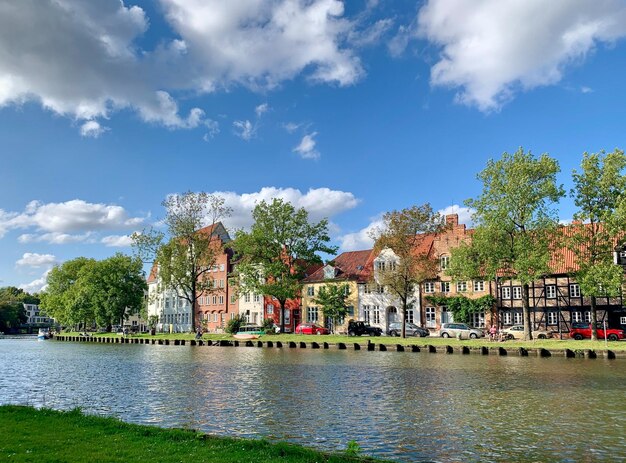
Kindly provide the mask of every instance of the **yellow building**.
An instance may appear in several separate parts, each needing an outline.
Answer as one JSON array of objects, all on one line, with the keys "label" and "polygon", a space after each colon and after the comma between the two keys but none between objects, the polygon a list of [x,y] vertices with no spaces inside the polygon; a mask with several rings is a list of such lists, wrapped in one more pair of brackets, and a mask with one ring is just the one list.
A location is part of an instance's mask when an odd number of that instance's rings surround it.
[{"label": "yellow building", "polygon": [[347,324],[350,319],[356,319],[359,305],[358,296],[358,284],[366,282],[369,278],[368,265],[372,254],[371,250],[347,252],[341,254],[324,266],[314,272],[303,280],[302,297],[302,309],[301,318],[302,322],[313,323],[329,328],[333,326],[333,321],[325,319],[322,308],[316,300],[321,287],[331,285],[347,285],[348,296],[346,300],[348,308],[348,313],[344,320],[334,320],[334,332],[343,332],[347,330]]}]

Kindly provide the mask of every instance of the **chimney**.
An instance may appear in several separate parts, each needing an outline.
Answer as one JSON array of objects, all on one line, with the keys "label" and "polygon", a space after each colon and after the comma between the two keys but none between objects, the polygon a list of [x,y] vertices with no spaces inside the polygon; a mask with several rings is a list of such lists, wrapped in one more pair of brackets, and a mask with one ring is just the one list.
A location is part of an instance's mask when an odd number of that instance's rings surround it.
[{"label": "chimney", "polygon": [[450,226],[458,226],[458,214],[449,214],[445,216],[446,224]]}]

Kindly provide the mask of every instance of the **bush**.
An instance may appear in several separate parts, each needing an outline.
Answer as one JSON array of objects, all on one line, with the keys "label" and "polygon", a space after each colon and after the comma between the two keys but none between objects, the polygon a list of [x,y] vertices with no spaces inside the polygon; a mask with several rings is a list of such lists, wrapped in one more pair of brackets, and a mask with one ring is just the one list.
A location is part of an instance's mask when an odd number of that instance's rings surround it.
[{"label": "bush", "polygon": [[236,315],[235,317],[229,320],[225,328],[225,331],[230,334],[234,334],[238,332],[240,330],[240,326],[245,323],[246,320],[244,315]]},{"label": "bush", "polygon": [[274,332],[274,320],[270,318],[267,318],[263,320],[261,325],[263,329],[266,333]]}]

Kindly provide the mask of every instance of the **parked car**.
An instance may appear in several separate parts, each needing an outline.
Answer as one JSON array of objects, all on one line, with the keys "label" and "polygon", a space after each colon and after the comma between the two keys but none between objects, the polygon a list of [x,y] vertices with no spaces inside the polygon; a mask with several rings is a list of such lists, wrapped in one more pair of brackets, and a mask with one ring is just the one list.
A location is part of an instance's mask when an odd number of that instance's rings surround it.
[{"label": "parked car", "polygon": [[329,334],[329,330],[326,328],[313,323],[301,323],[295,327],[295,333],[298,334],[321,335]]},{"label": "parked car", "polygon": [[[514,325],[509,328],[501,330],[501,334],[505,335],[507,339],[523,339],[524,335],[524,325]],[[533,330],[532,333],[533,339],[545,339],[553,337],[553,332],[544,330]]]},{"label": "parked car", "polygon": [[373,327],[367,324],[363,321],[358,321],[350,320],[348,324],[348,336],[359,336],[363,335],[376,336],[381,336],[382,332],[382,329],[378,327]]},{"label": "parked car", "polygon": [[482,330],[471,328],[465,324],[461,323],[442,323],[440,331],[440,336],[445,338],[456,337],[460,334],[460,339],[476,339],[484,336]]},{"label": "parked car", "polygon": [[[613,328],[607,328],[605,334],[604,324],[599,321],[596,325],[598,339],[603,339],[605,338],[611,341],[615,341],[623,339],[626,337],[626,333],[623,329]],[[576,340],[591,339],[591,324],[586,324],[585,327],[577,327],[573,326],[569,333],[570,337]]]},{"label": "parked car", "polygon": [[[418,326],[412,323],[406,323],[405,330],[406,336],[424,337],[429,336],[430,332],[426,329]],[[387,334],[390,336],[400,336],[402,332],[402,323],[390,323],[388,327]]]}]

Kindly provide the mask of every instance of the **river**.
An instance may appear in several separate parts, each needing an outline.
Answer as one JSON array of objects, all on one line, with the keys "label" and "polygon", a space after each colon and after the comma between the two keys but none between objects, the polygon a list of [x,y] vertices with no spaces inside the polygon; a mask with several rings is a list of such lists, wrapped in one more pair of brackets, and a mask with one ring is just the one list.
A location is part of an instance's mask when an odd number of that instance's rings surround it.
[{"label": "river", "polygon": [[22,404],[59,409],[81,408],[87,413],[116,416],[127,422],[173,427],[188,427],[219,435],[285,440],[333,451],[344,449],[349,441],[355,440],[366,454],[403,461],[470,462],[605,462],[626,460],[626,360],[480,356],[473,355],[264,348],[70,343],[29,339],[0,339],[0,404]]}]

